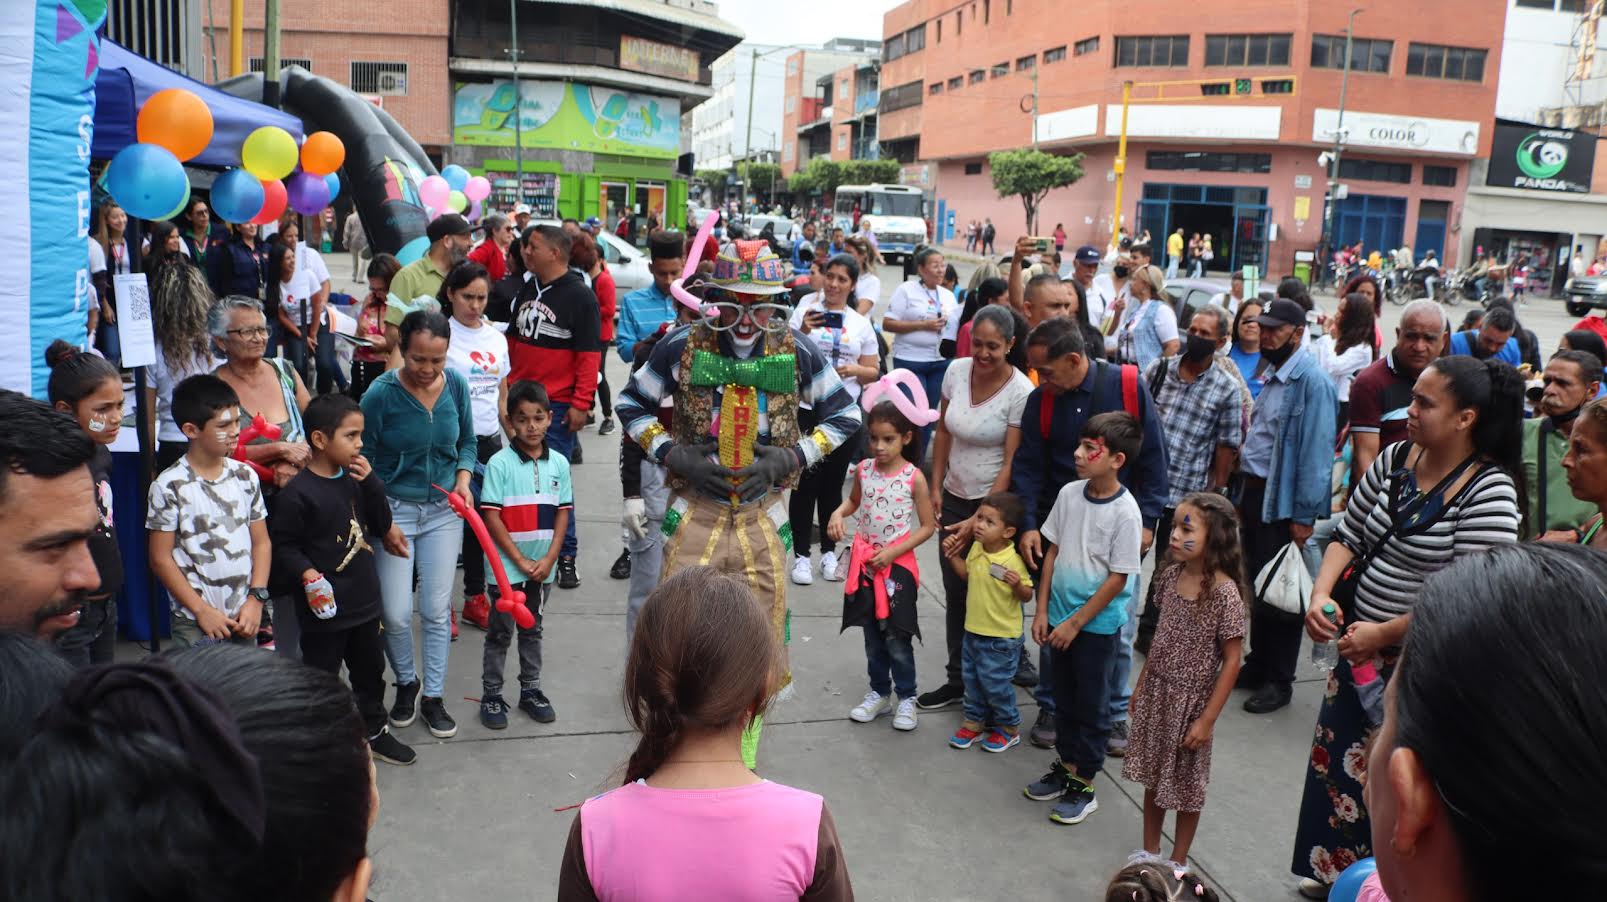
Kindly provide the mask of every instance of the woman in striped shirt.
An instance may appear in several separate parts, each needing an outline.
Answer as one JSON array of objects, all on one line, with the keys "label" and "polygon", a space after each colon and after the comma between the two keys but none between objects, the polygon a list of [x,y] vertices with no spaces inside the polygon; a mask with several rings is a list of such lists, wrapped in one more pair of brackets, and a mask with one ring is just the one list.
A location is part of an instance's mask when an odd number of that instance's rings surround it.
[{"label": "woman in striped shirt", "polygon": [[[1370,722],[1357,695],[1351,665],[1373,664],[1385,680],[1394,669],[1414,604],[1428,576],[1462,555],[1519,539],[1520,512],[1525,510],[1520,441],[1524,383],[1516,370],[1501,361],[1456,356],[1437,359],[1417,379],[1408,413],[1409,442],[1389,446],[1380,453],[1355,489],[1317,576],[1305,626],[1314,642],[1337,640],[1341,661],[1329,679],[1320,711],[1298,823],[1292,870],[1303,877],[1299,891],[1310,899],[1326,897],[1328,886],[1349,863],[1372,854],[1369,821],[1361,790],[1365,771],[1365,742],[1378,725]],[[1322,610],[1341,575],[1354,560],[1361,568],[1353,609],[1334,624]]]}]

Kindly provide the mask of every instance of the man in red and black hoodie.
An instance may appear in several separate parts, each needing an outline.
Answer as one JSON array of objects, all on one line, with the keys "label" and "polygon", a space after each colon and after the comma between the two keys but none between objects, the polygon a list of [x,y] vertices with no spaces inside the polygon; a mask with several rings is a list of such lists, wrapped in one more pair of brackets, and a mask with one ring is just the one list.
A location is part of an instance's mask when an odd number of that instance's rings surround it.
[{"label": "man in red and black hoodie", "polygon": [[[599,304],[581,274],[569,267],[571,239],[559,226],[540,225],[527,228],[518,243],[524,272],[511,275],[497,285],[496,299],[507,307],[488,312],[491,316],[506,315],[509,325],[510,383],[528,379],[543,384],[551,401],[552,423],[546,435],[547,446],[572,459],[576,433],[584,427],[595,397],[602,354]],[[577,545],[573,519],[563,539],[558,566],[558,587],[570,590],[580,585],[575,563]]]}]

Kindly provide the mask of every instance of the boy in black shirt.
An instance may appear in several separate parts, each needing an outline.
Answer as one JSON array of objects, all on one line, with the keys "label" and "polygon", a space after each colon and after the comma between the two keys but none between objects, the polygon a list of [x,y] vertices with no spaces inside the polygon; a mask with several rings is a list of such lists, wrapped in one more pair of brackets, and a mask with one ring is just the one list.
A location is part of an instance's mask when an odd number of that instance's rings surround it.
[{"label": "boy in black shirt", "polygon": [[326,394],[312,400],[302,417],[312,453],[307,467],[279,492],[270,524],[275,559],[269,586],[275,596],[307,600],[294,606],[301,629],[302,661],[337,675],[343,661],[368,734],[371,753],[376,759],[405,766],[417,759],[415,751],[390,734],[383,700],[385,656],[380,628],[381,596],[374,552],[370,544],[391,529],[391,516],[383,486],[360,454],[365,419],[357,403],[345,394]]}]

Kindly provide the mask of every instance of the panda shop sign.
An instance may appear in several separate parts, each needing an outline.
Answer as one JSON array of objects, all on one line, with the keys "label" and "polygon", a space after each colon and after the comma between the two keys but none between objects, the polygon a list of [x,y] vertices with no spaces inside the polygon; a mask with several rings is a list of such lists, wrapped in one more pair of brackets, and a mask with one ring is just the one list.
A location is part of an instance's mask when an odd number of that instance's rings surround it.
[{"label": "panda shop sign", "polygon": [[1486,182],[1487,186],[1554,192],[1589,193],[1594,156],[1594,136],[1573,130],[1557,129],[1497,119],[1493,136],[1491,155]]}]

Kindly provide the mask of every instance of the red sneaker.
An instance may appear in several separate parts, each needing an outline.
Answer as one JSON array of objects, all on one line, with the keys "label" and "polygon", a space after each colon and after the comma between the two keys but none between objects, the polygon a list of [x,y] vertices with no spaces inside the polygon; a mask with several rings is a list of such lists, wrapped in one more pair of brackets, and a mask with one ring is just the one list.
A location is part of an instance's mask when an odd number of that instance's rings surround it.
[{"label": "red sneaker", "polygon": [[949,744],[955,749],[968,749],[984,734],[979,730],[973,730],[962,723],[950,739]]},{"label": "red sneaker", "polygon": [[456,641],[459,635],[458,618],[458,613],[455,609],[450,612],[450,636],[452,641]]},{"label": "red sneaker", "polygon": [[488,630],[491,611],[491,606],[487,595],[482,593],[466,597],[462,612],[462,619],[467,622],[483,630]]}]

